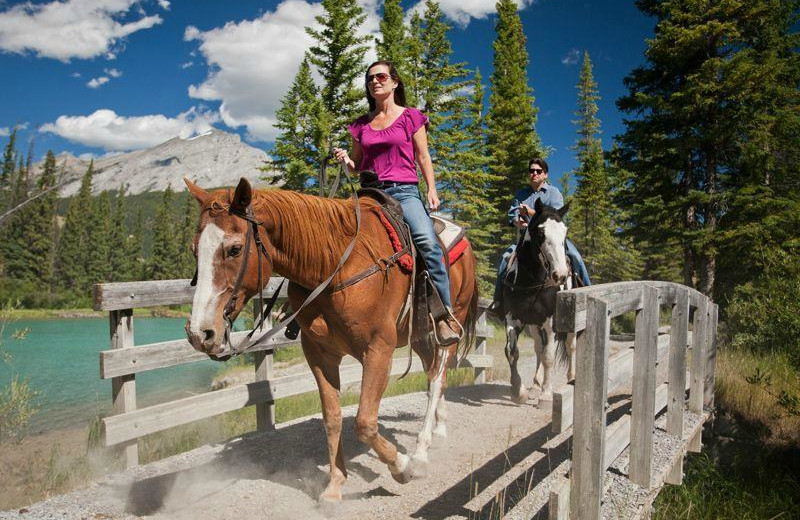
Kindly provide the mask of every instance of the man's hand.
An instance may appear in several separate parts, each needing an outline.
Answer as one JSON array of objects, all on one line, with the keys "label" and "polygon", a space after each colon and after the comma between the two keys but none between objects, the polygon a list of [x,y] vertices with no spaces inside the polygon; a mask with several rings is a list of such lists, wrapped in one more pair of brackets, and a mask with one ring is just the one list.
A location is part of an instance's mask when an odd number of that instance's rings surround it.
[{"label": "man's hand", "polygon": [[535,214],[535,210],[529,206],[525,204],[520,204],[520,209],[519,213],[520,217],[527,217],[532,218]]},{"label": "man's hand", "polygon": [[514,226],[518,229],[523,230],[528,227],[528,223],[523,219],[522,218],[518,218],[514,220]]}]

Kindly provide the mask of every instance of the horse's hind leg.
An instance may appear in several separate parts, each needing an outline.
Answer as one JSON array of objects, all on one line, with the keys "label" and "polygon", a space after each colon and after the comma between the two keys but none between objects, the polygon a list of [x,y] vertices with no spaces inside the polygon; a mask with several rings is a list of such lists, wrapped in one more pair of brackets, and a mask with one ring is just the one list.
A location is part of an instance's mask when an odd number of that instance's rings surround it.
[{"label": "horse's hind leg", "polygon": [[307,360],[318,386],[322,407],[323,419],[327,436],[330,464],[329,483],[319,497],[321,501],[339,502],[342,498],[341,489],[347,478],[347,474],[344,461],[341,439],[342,423],[342,417],[339,397],[340,385],[339,364],[342,358],[336,358],[326,355],[319,349],[304,342],[303,346]]},{"label": "horse's hind leg", "polygon": [[511,395],[515,403],[522,404],[528,400],[528,390],[524,384],[518,370],[519,352],[518,345],[520,334],[523,328],[522,324],[516,320],[512,320],[509,315],[506,318],[506,331],[507,341],[505,349],[505,354],[510,366],[510,373]]},{"label": "horse's hind leg", "polygon": [[[424,475],[427,469],[428,459],[428,451],[431,445],[435,420],[446,418],[446,411],[440,416],[437,412],[446,384],[446,368],[450,357],[450,353],[455,351],[455,344],[449,348],[436,348],[434,359],[428,371],[428,403],[422,427],[418,435],[416,448],[412,457],[413,471],[415,475]],[[446,427],[442,421],[442,427],[439,431],[446,434]]]},{"label": "horse's hind leg", "polygon": [[408,483],[412,476],[409,463],[409,457],[398,452],[396,446],[378,433],[378,413],[381,397],[387,386],[392,358],[393,347],[385,345],[366,352],[363,361],[363,371],[362,384],[358,410],[356,418],[356,432],[359,439],[371,447],[376,453],[381,461],[386,464],[393,478],[400,483]]}]

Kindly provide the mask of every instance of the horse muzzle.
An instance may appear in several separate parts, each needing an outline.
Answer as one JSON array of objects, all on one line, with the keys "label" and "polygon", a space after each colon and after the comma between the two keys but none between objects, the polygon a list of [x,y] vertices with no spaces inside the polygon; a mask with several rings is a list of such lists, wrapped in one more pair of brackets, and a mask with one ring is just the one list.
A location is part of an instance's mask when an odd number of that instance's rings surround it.
[{"label": "horse muzzle", "polygon": [[185,327],[187,338],[189,342],[195,350],[202,352],[211,356],[219,354],[224,350],[222,347],[222,334],[219,334],[212,328],[197,331],[192,328],[190,319],[187,319]]}]

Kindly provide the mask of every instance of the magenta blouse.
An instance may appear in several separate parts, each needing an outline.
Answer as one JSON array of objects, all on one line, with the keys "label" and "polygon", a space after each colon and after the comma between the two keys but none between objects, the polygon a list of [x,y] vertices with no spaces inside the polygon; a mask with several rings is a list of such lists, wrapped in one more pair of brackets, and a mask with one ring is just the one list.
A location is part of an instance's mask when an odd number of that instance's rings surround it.
[{"label": "magenta blouse", "polygon": [[380,130],[374,130],[369,124],[369,113],[355,120],[348,128],[355,141],[359,142],[363,150],[361,162],[357,167],[358,171],[371,170],[377,173],[379,180],[384,181],[407,182],[419,182],[416,170],[412,137],[423,125],[427,127],[429,122],[428,117],[416,108],[407,107],[401,115],[387,128]]}]

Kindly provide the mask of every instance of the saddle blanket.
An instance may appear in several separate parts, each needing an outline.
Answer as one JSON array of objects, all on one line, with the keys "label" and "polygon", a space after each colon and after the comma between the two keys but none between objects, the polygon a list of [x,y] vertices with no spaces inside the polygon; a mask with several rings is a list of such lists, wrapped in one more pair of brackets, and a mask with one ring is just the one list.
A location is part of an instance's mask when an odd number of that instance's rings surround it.
[{"label": "saddle blanket", "polygon": [[[464,228],[449,220],[438,216],[431,216],[433,223],[435,232],[444,246],[446,252],[442,259],[449,265],[455,263],[463,254],[469,244],[465,236]],[[402,251],[402,242],[397,232],[388,219],[381,210],[379,214],[382,223],[386,229],[395,252]],[[398,259],[398,264],[409,273],[412,269],[412,259],[410,254],[406,254]]]}]

